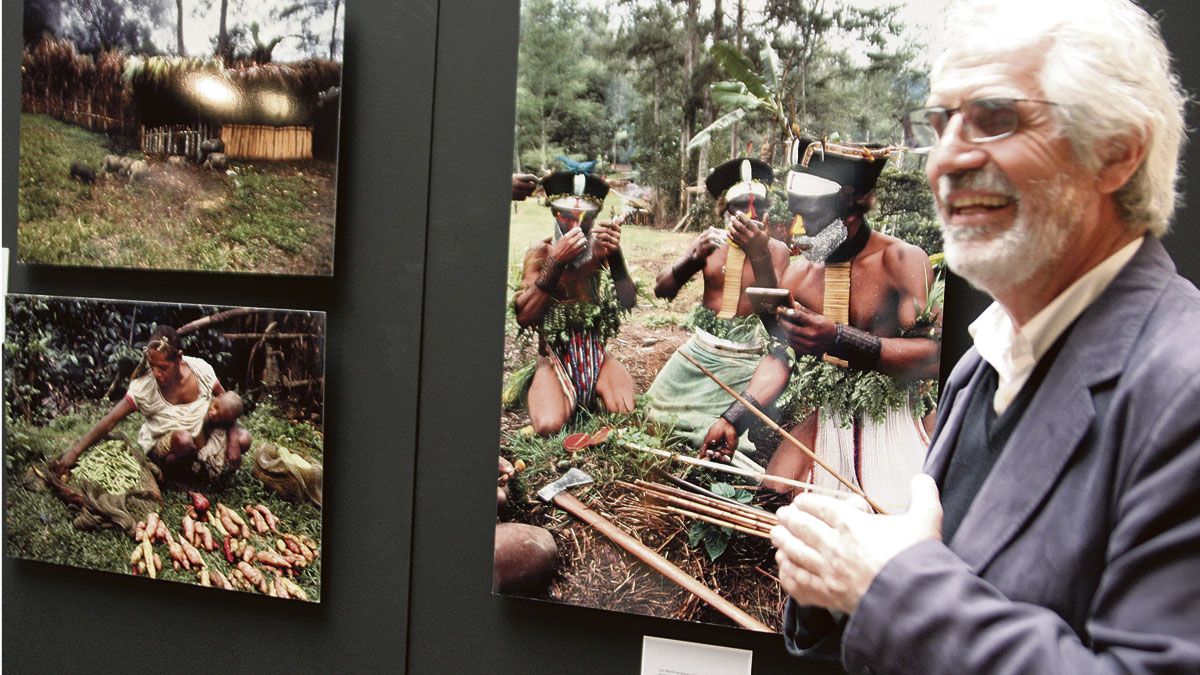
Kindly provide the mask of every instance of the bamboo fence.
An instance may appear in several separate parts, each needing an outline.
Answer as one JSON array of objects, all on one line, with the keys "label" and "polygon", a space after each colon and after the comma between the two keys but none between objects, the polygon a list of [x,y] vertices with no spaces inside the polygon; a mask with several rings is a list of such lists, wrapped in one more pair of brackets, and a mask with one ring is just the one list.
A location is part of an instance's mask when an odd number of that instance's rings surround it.
[{"label": "bamboo fence", "polygon": [[181,155],[199,162],[200,156],[200,146],[203,141],[221,137],[222,131],[221,125],[198,122],[193,126],[176,124],[153,127],[140,126],[139,145],[142,152],[147,155]]},{"label": "bamboo fence", "polygon": [[295,126],[277,127],[262,125],[226,125],[221,136],[225,143],[227,155],[232,158],[243,159],[282,160],[311,159],[313,155],[312,148],[312,128]]}]

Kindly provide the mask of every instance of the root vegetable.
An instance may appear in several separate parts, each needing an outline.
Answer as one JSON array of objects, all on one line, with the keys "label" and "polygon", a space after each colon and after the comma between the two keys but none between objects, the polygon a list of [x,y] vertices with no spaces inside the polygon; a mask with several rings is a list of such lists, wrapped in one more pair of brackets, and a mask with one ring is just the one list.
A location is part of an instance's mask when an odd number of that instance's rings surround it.
[{"label": "root vegetable", "polygon": [[227,534],[224,538],[222,547],[225,558],[230,565],[234,564],[235,558],[231,537]]},{"label": "root vegetable", "polygon": [[151,512],[147,517],[145,527],[145,532],[149,533],[152,537],[157,535],[158,527],[161,518],[157,512]]},{"label": "root vegetable", "polygon": [[154,552],[149,537],[145,536],[142,540],[143,553],[142,557],[142,561],[147,564],[150,578],[156,578],[156,570],[153,569]]},{"label": "root vegetable", "polygon": [[270,528],[267,524],[266,520],[260,512],[252,507],[248,505],[245,508],[245,512],[250,519],[256,532],[259,534],[264,534],[268,532]]},{"label": "root vegetable", "polygon": [[199,580],[200,585],[207,587],[213,586],[210,579],[209,571],[205,568],[200,571]]},{"label": "root vegetable", "polygon": [[154,553],[153,558],[154,563],[154,567],[156,571],[161,571],[162,567],[162,561],[158,553]]},{"label": "root vegetable", "polygon": [[136,565],[136,574],[141,575],[145,574],[147,569],[144,561],[139,561]]},{"label": "root vegetable", "polygon": [[273,514],[267,506],[260,504],[254,506],[263,516],[272,532],[278,533],[278,527],[281,522],[279,518]]},{"label": "root vegetable", "polygon": [[243,554],[245,550],[249,543],[244,539],[238,539],[236,542],[235,556],[236,554],[239,558]]},{"label": "root vegetable", "polygon": [[251,545],[247,544],[241,555],[242,561],[250,562],[254,560],[256,556],[256,552],[255,548]]},{"label": "root vegetable", "polygon": [[139,521],[135,527],[134,536],[134,540],[140,542],[144,538],[145,534],[145,529],[146,523],[143,521]]},{"label": "root vegetable", "polygon": [[220,518],[214,517],[210,513],[207,521],[210,528],[216,531],[216,532],[221,539],[231,535],[222,524]]},{"label": "root vegetable", "polygon": [[163,521],[160,519],[155,534],[156,541],[169,542],[171,538],[170,532]]},{"label": "root vegetable", "polygon": [[130,564],[134,565],[142,558],[144,551],[143,546],[139,543],[135,548],[132,553],[130,559]]},{"label": "root vegetable", "polygon": [[173,561],[173,566],[174,570],[179,571],[181,568],[181,566],[177,559]]},{"label": "root vegetable", "polygon": [[291,566],[289,562],[281,556],[269,550],[263,550],[256,553],[255,559],[257,562],[276,567],[285,568],[290,568]]},{"label": "root vegetable", "polygon": [[236,537],[242,535],[241,529],[238,526],[233,520],[229,518],[227,513],[219,508],[219,519],[225,530],[230,534]]},{"label": "root vegetable", "polygon": [[274,588],[276,596],[285,599],[290,597],[282,576],[276,576],[274,583]]},{"label": "root vegetable", "polygon": [[195,522],[190,516],[186,515],[182,518],[183,536],[190,544],[195,545],[196,541],[195,534]]},{"label": "root vegetable", "polygon": [[216,569],[213,569],[208,571],[213,586],[226,590],[233,590],[233,588],[229,581]]},{"label": "root vegetable", "polygon": [[169,555],[177,564],[177,570],[179,564],[186,568],[190,569],[190,563],[188,560],[185,552],[181,545],[172,540],[168,542]]},{"label": "root vegetable", "polygon": [[237,568],[251,585],[258,586],[263,583],[265,579],[262,573],[247,561],[238,561]]},{"label": "root vegetable", "polygon": [[218,510],[224,513],[229,519],[240,527],[248,529],[246,522],[232,509],[218,503]]},{"label": "root vegetable", "polygon": [[205,525],[201,523],[196,523],[195,526],[198,540],[204,549],[209,551],[213,551],[215,547],[214,541],[211,533]]},{"label": "root vegetable", "polygon": [[297,599],[303,600],[307,601],[309,599],[306,592],[297,584],[288,579],[283,579],[284,586],[289,595]]},{"label": "root vegetable", "polygon": [[198,492],[189,492],[189,495],[192,501],[192,505],[196,513],[200,516],[206,515],[211,505],[209,501],[205,496]]},{"label": "root vegetable", "polygon": [[180,544],[183,549],[187,559],[194,567],[201,568],[206,566],[206,565],[198,550],[189,542],[185,540],[181,540]]}]

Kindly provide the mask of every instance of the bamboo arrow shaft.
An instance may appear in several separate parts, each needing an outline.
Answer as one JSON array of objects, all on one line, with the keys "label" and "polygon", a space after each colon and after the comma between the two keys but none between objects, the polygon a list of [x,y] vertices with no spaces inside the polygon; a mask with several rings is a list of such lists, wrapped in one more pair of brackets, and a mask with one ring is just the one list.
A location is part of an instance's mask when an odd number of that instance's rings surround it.
[{"label": "bamboo arrow shaft", "polygon": [[650,548],[640,542],[605,518],[589,508],[568,492],[561,492],[553,498],[554,504],[591,526],[646,564],[725,615],[742,627],[757,631],[772,633],[776,631],[759,621]]},{"label": "bamboo arrow shaft", "polygon": [[771,429],[796,446],[817,464],[829,473],[852,492],[865,500],[875,512],[886,515],[886,511],[875,502],[860,488],[842,476],[835,470],[822,460],[810,449],[785,430],[756,406],[752,405],[743,397],[683,350],[676,352],[681,355],[733,397],[747,409],[753,413]]}]

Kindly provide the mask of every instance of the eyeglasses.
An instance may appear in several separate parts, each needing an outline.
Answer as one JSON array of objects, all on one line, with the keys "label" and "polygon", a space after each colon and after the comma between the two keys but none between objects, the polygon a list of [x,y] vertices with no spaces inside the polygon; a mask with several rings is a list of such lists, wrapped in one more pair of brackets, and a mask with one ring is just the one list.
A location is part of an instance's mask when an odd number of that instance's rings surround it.
[{"label": "eyeglasses", "polygon": [[927,151],[936,145],[953,115],[961,113],[963,120],[963,135],[966,140],[975,143],[989,142],[1009,137],[1019,129],[1021,120],[1019,106],[1026,104],[1057,106],[1054,102],[1029,99],[990,97],[970,100],[955,108],[929,107],[910,112],[903,118],[906,146],[915,151]]}]

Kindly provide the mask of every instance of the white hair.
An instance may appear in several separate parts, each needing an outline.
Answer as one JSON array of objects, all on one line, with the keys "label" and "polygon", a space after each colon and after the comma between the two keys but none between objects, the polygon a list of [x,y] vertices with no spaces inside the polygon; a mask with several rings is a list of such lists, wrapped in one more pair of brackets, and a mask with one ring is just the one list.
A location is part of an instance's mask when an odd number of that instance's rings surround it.
[{"label": "white hair", "polygon": [[1179,158],[1185,138],[1184,108],[1189,100],[1171,66],[1171,59],[1156,21],[1131,0],[959,0],[946,14],[945,49],[932,68],[932,80],[964,58],[972,60],[1010,54],[1036,45],[1044,47],[1040,81],[1044,97],[1059,104],[1055,109],[1078,160],[1092,171],[1103,167],[1112,144],[1131,138],[1146,145],[1144,161],[1116,196],[1122,219],[1129,228],[1147,229],[1158,237],[1167,233],[1178,199]]}]

